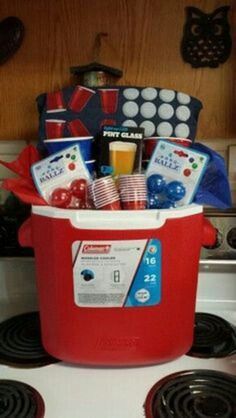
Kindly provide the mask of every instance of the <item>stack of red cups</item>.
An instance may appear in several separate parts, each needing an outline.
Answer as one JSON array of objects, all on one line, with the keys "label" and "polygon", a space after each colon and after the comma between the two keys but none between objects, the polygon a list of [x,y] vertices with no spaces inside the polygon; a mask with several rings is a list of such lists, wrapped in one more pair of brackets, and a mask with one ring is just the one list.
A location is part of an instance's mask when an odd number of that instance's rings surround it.
[{"label": "stack of red cups", "polygon": [[89,195],[93,202],[96,209],[105,210],[117,210],[121,209],[120,203],[120,199],[114,180],[110,175],[106,177],[100,178],[95,180],[89,184],[88,189]]},{"label": "stack of red cups", "polygon": [[146,178],[144,174],[135,174],[133,175],[120,175],[118,178],[118,188],[122,205],[122,209],[129,210],[141,210],[146,209],[147,203],[147,193]]}]

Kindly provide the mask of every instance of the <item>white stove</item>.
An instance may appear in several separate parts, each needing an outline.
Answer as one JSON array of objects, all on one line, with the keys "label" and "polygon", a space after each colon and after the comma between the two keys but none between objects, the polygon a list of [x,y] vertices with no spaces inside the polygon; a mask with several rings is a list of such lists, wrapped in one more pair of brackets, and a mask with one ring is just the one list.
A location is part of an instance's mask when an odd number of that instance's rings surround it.
[{"label": "white stove", "polygon": [[[150,389],[155,383],[164,377],[175,372],[194,369],[209,369],[236,375],[236,354],[227,357],[206,359],[192,357],[185,355],[172,362],[153,366],[129,368],[102,368],[82,367],[61,362],[38,368],[18,368],[4,365],[0,365],[0,379],[8,379],[23,382],[35,388],[42,396],[45,406],[45,418],[91,418],[95,416],[99,418],[141,418],[145,416],[143,405]],[[37,299],[35,287],[34,268],[34,260],[30,258],[0,258],[0,321],[21,313],[37,310]],[[212,313],[218,315],[236,326],[236,268],[234,264],[225,267],[224,260],[220,270],[213,264],[202,264],[200,268],[197,304],[197,311]],[[15,418],[22,418],[19,413]],[[0,418],[1,416],[1,401],[0,403]],[[228,417],[233,415],[221,415]]]}]

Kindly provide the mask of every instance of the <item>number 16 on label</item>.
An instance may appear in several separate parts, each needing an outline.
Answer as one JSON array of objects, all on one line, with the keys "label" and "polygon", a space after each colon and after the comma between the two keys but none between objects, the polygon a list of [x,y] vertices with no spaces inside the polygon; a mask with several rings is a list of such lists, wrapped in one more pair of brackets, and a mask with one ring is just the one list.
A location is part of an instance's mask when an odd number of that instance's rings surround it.
[{"label": "number 16 on label", "polygon": [[147,265],[153,265],[151,266],[156,265],[157,262],[156,257],[146,257],[145,262]]}]

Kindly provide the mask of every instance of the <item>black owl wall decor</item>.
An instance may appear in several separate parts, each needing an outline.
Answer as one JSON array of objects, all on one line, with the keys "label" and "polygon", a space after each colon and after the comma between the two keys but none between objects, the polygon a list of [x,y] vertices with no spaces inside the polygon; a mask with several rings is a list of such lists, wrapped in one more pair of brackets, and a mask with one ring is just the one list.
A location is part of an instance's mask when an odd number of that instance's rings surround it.
[{"label": "black owl wall decor", "polygon": [[8,59],[12,57],[20,47],[22,43],[24,36],[25,30],[23,22],[18,18],[14,16],[9,16],[0,22],[0,65],[5,63]]},{"label": "black owl wall decor", "polygon": [[223,6],[210,13],[205,13],[199,9],[194,7],[186,7],[186,19],[183,36],[181,44],[181,53],[184,60],[189,63],[195,68],[204,67],[208,67],[215,68],[226,61],[230,55],[232,43],[230,32],[230,26],[228,20],[228,12],[230,8],[229,6]]}]

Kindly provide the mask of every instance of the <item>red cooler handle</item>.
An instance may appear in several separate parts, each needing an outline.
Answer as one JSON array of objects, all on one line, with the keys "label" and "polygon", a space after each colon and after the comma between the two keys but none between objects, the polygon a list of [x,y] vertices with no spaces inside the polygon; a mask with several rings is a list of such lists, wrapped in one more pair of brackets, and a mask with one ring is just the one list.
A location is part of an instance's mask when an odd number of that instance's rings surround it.
[{"label": "red cooler handle", "polygon": [[217,240],[217,229],[213,226],[209,220],[204,217],[203,220],[203,232],[202,245],[205,246],[213,246],[216,244]]},{"label": "red cooler handle", "polygon": [[32,220],[31,215],[20,227],[18,231],[18,240],[21,246],[24,247],[33,247],[32,232]]}]

